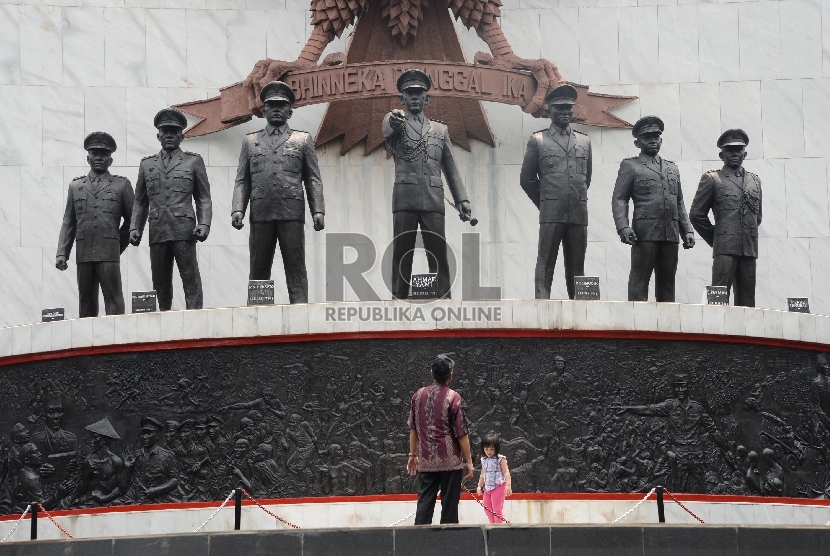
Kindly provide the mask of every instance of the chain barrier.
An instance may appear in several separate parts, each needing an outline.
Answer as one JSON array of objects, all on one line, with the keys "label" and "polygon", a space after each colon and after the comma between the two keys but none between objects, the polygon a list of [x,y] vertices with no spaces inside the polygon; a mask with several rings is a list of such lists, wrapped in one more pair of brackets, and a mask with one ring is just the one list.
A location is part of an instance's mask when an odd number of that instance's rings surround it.
[{"label": "chain barrier", "polygon": [[416,514],[417,510],[411,513],[405,517],[396,521],[386,527],[392,527],[398,525],[403,522],[414,516]]},{"label": "chain barrier", "polygon": [[476,496],[473,492],[469,490],[462,481],[462,486],[467,493],[470,494],[477,503],[488,512],[500,519],[505,523],[510,524],[510,522],[502,515],[485,506]]},{"label": "chain barrier", "polygon": [[613,524],[617,523],[622,520],[634,511],[644,503],[650,496],[656,492],[656,487],[650,490],[645,496],[645,497],[638,502],[631,508],[622,515],[616,519],[612,521],[612,525]]},{"label": "chain barrier", "polygon": [[279,521],[293,528],[297,529],[301,529],[300,527],[278,516],[264,507],[255,499],[244,489],[241,489],[242,493],[250,500],[254,503],[261,509]]},{"label": "chain barrier", "polygon": [[40,511],[42,511],[53,524],[70,539],[74,539],[74,536],[72,535],[58,523],[55,520],[43,506],[42,504],[38,503],[37,505]]},{"label": "chain barrier", "polygon": [[682,503],[667,489],[663,487],[665,493],[675,502],[688,513],[698,521],[703,524],[705,524],[704,520],[703,520],[690,510]]},{"label": "chain barrier", "polygon": [[230,493],[221,505],[196,529],[195,528],[194,533],[199,531],[217,515],[219,511],[223,509],[228,503],[235,493],[235,489],[230,491]]},{"label": "chain barrier", "polygon": [[0,542],[6,542],[11,536],[31,509],[31,504],[26,507],[23,513],[18,519],[11,530]]}]

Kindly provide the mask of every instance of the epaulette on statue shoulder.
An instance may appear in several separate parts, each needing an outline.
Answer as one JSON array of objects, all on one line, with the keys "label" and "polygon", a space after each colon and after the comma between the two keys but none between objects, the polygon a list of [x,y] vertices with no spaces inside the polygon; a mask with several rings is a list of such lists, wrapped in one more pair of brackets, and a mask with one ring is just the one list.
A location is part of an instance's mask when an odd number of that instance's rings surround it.
[{"label": "epaulette on statue shoulder", "polygon": [[538,133],[544,134],[544,133],[549,131],[549,128],[545,128],[543,129],[538,130],[534,132],[533,131],[533,135],[540,134]]},{"label": "epaulette on statue shoulder", "polygon": [[442,121],[442,120],[430,118],[429,121],[431,122],[438,123],[444,125],[449,125],[445,123],[447,122]]},{"label": "epaulette on statue shoulder", "polygon": [[576,135],[577,134],[585,136],[588,136],[588,134],[575,129],[573,129],[573,131]]},{"label": "epaulette on statue shoulder", "polygon": [[183,153],[189,155],[198,157],[202,157],[201,156],[200,154],[188,151],[183,151]]},{"label": "epaulette on statue shoulder", "polygon": [[154,154],[144,157],[141,159],[142,161],[147,160],[156,156],[156,154]]},{"label": "epaulette on statue shoulder", "polygon": [[81,176],[79,176],[72,179],[72,182],[79,181],[84,179],[88,176],[83,175]]},{"label": "epaulette on statue shoulder", "polygon": [[251,132],[246,134],[246,137],[254,136],[266,130],[264,128],[253,132]]}]

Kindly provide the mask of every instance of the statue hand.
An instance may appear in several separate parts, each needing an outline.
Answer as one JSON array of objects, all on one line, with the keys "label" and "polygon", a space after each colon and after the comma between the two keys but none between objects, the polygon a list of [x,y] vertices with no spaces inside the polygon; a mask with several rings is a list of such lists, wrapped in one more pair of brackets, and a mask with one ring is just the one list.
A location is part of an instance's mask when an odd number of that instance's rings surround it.
[{"label": "statue hand", "polygon": [[457,204],[460,219],[465,222],[470,220],[471,216],[471,207],[469,201],[462,201]]},{"label": "statue hand", "polygon": [[209,234],[210,227],[206,225],[198,225],[194,230],[194,236],[197,241],[202,242],[206,240]]},{"label": "statue hand", "polygon": [[67,258],[63,256],[57,256],[55,265],[58,270],[64,271],[68,268],[67,261],[66,263]]},{"label": "statue hand", "polygon": [[638,239],[635,232],[629,227],[624,227],[626,228],[620,229],[618,233],[622,242],[629,245],[634,245],[637,243]]},{"label": "statue hand", "polygon": [[236,211],[232,213],[232,226],[237,229],[240,229],[244,227],[243,219],[244,215],[242,212]]},{"label": "statue hand", "polygon": [[523,107],[523,111],[537,117],[547,117],[544,101],[545,93],[564,82],[556,64],[546,59],[523,59],[512,53],[495,57],[487,53],[479,52],[474,56],[474,64],[479,65],[489,65],[495,67],[507,69],[514,69],[530,71],[537,82],[537,90],[526,106]]},{"label": "statue hand", "polygon": [[[315,64],[306,60],[296,60],[293,62],[288,62],[280,60],[265,59],[257,62],[252,70],[243,82],[243,87],[248,98],[249,109],[256,115],[261,117],[263,105],[259,97],[260,92],[263,86],[272,81],[280,80],[287,72],[311,69],[317,67]],[[338,61],[327,57],[326,60],[333,64]]]},{"label": "statue hand", "polygon": [[686,233],[683,239],[683,245],[684,249],[689,249],[694,247],[695,243],[695,239],[694,234],[693,232]]},{"label": "statue hand", "polygon": [[313,226],[315,231],[321,231],[325,228],[324,217],[324,213],[314,213],[312,217],[313,219]]},{"label": "statue hand", "polygon": [[396,130],[402,129],[405,121],[405,113],[399,109],[395,109],[390,112],[390,118],[389,123],[392,128]]},{"label": "statue hand", "polygon": [[134,246],[138,246],[140,243],[142,238],[142,234],[143,233],[138,230],[131,230],[130,233],[130,243]]},{"label": "statue hand", "polygon": [[49,477],[55,474],[55,469],[53,465],[48,463],[43,463],[39,468],[39,472],[42,477]]}]

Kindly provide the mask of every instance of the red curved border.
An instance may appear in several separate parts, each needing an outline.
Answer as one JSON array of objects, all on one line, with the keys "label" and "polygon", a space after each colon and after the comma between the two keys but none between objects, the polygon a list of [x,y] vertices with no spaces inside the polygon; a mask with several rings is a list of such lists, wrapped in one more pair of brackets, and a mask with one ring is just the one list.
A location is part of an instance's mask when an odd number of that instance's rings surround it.
[{"label": "red curved border", "polygon": [[176,340],[158,342],[104,345],[1,357],[0,366],[72,357],[118,353],[132,353],[181,349],[325,341],[377,339],[413,339],[446,337],[469,338],[574,338],[597,339],[627,339],[673,341],[687,341],[757,345],[823,351],[830,351],[828,346],[820,343],[768,338],[696,333],[613,330],[480,329],[437,329],[433,330],[409,330],[323,333],[288,335]]},{"label": "red curved border", "polygon": [[[83,509],[61,510],[50,511],[51,516],[73,516],[115,513],[217,508],[221,501],[207,502],[142,504]],[[830,500],[825,500],[778,497],[694,494],[674,494],[684,502],[770,504],[799,505],[803,506],[830,507]],[[414,493],[393,495],[340,496],[270,499],[258,500],[262,505],[280,505],[313,504],[386,502],[415,502],[418,497]],[[642,493],[525,493],[512,495],[510,500],[525,500],[542,501],[551,500],[574,501],[639,501],[642,497]],[[17,520],[19,515],[0,516],[0,522]],[[473,500],[470,495],[462,493],[461,500]],[[253,506],[253,502],[244,499],[243,506]]]}]

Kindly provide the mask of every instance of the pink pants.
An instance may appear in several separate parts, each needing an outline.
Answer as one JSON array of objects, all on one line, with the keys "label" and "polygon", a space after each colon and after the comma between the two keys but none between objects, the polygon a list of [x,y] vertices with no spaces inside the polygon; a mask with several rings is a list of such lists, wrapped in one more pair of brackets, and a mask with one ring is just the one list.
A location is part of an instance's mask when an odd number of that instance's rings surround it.
[{"label": "pink pants", "polygon": [[[505,484],[502,484],[494,489],[483,493],[483,503],[485,507],[499,515],[503,515],[503,509],[505,498]],[[501,519],[489,511],[485,510],[486,515],[491,523],[503,523],[502,519]]]}]

